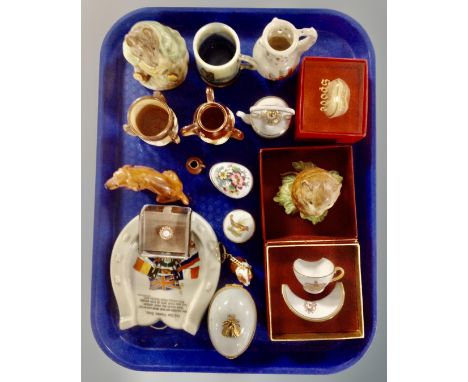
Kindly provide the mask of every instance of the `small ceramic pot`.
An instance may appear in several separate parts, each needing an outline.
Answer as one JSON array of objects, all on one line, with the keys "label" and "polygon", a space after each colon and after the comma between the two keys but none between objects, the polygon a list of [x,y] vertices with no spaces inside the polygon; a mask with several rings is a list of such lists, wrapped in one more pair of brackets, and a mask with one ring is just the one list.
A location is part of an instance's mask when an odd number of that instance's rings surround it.
[{"label": "small ceramic pot", "polygon": [[191,157],[187,159],[186,163],[186,167],[187,171],[193,175],[198,175],[203,171],[206,166],[205,165],[201,159],[197,157]]},{"label": "small ceramic pot", "polygon": [[273,96],[270,96],[259,99],[250,109],[250,114],[239,111],[235,114],[239,117],[247,124],[251,125],[256,133],[262,137],[267,138],[277,138],[284,134],[288,129],[290,125],[292,117],[295,113],[294,109],[288,107],[287,103],[281,98]]},{"label": "small ceramic pot", "polygon": [[235,123],[235,118],[231,110],[222,104],[215,102],[213,89],[207,86],[206,93],[207,102],[199,106],[196,110],[194,116],[193,123],[182,128],[181,131],[182,136],[198,135],[202,140],[210,144],[219,145],[224,143],[231,137],[238,140],[242,140],[244,138],[244,134],[239,130],[234,127]]},{"label": "small ceramic pot", "polygon": [[163,146],[172,142],[179,143],[180,139],[178,135],[178,123],[177,118],[174,112],[167,104],[165,97],[160,92],[156,92],[151,96],[140,97],[131,104],[128,110],[127,117],[128,123],[123,125],[123,129],[127,134],[138,137],[147,143],[156,146]]}]

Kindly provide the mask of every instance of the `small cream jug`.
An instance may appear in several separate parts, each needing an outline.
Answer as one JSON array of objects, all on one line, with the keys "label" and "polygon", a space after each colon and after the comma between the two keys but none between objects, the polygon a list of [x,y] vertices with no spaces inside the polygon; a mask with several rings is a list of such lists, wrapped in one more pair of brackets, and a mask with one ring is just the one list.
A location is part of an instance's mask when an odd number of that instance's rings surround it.
[{"label": "small cream jug", "polygon": [[274,18],[265,28],[262,35],[257,41],[253,50],[253,57],[257,66],[257,70],[261,76],[271,80],[280,80],[287,77],[292,74],[298,65],[302,54],[315,44],[318,37],[317,31],[313,27],[309,28],[297,29],[288,21],[276,18]]}]

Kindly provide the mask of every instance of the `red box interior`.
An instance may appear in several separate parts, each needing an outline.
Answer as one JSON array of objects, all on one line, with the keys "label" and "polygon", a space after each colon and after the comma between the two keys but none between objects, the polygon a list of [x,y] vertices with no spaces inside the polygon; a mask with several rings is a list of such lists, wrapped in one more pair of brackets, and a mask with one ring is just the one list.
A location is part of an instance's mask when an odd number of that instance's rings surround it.
[{"label": "red box interior", "polygon": [[[267,244],[265,250],[266,262],[268,325],[271,340],[295,340],[345,338],[358,338],[364,336],[364,330],[362,312],[362,298],[359,256],[359,244],[301,244],[296,244],[277,246]],[[323,322],[313,322],[307,321],[297,316],[289,309],[284,300],[281,291],[281,284],[287,284],[296,295],[307,300],[318,300],[329,294],[334,287],[336,283],[330,283],[322,293],[315,295],[305,292],[302,286],[295,276],[293,270],[293,263],[298,258],[308,261],[317,261],[323,257],[328,258],[337,266],[344,268],[346,275],[338,282],[342,282],[345,290],[345,300],[342,308],[335,317]]]},{"label": "red box interior", "polygon": [[[352,150],[351,146],[321,146],[319,147],[299,147],[264,149],[260,150],[260,174],[262,225],[264,241],[301,240],[344,240],[357,238],[357,229]],[[327,215],[323,221],[315,225],[308,221],[301,218],[298,213],[291,215],[286,214],[283,207],[273,200],[281,184],[281,174],[294,170],[291,163],[295,161],[310,161],[324,169],[337,171],[343,178],[341,193],[334,206],[329,210]]]},{"label": "red box interior", "polygon": [[[365,137],[367,128],[367,87],[367,61],[360,59],[327,58],[315,57],[305,57],[302,63],[298,87],[298,93],[296,109],[296,129],[295,134],[297,139],[331,139],[341,143],[352,143]],[[344,115],[334,118],[329,118],[320,110],[322,79],[334,80],[341,77],[348,85],[351,93],[348,111]]]}]

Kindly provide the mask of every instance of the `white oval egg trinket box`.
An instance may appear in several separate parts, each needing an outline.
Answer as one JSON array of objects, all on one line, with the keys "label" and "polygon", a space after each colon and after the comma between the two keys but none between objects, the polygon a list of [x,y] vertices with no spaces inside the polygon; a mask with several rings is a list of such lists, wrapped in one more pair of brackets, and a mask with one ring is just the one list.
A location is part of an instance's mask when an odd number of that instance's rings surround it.
[{"label": "white oval egg trinket box", "polygon": [[209,173],[210,180],[217,189],[226,196],[236,199],[244,198],[251,190],[253,185],[253,176],[249,169],[240,164],[232,162],[221,162],[212,166]]},{"label": "white oval egg trinket box", "polygon": [[208,330],[211,341],[214,347],[220,354],[229,359],[236,358],[246,351],[250,344],[255,334],[257,321],[257,313],[255,303],[248,291],[238,284],[229,284],[216,292],[210,305],[208,313]]}]

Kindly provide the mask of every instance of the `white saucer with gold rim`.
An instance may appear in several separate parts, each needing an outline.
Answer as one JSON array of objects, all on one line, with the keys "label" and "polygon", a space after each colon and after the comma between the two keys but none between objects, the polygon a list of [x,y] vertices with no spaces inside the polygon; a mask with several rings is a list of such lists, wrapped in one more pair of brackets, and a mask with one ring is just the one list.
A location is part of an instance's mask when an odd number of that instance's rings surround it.
[{"label": "white saucer with gold rim", "polygon": [[292,291],[288,285],[282,284],[281,289],[282,295],[285,302],[289,309],[297,316],[307,321],[318,322],[326,321],[332,318],[339,313],[344,303],[345,297],[345,291],[342,283],[338,282],[330,294],[323,298],[318,300],[306,300],[298,296]]}]

